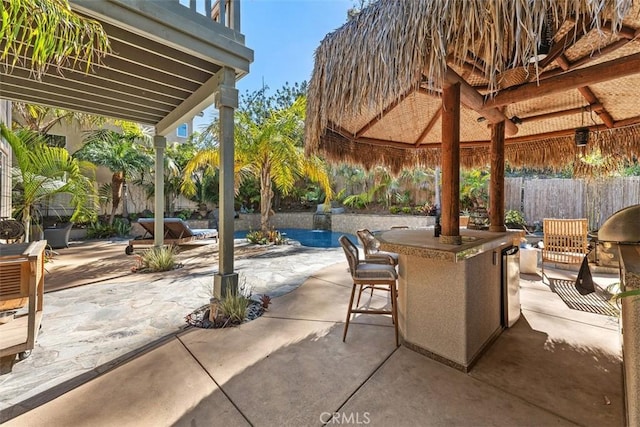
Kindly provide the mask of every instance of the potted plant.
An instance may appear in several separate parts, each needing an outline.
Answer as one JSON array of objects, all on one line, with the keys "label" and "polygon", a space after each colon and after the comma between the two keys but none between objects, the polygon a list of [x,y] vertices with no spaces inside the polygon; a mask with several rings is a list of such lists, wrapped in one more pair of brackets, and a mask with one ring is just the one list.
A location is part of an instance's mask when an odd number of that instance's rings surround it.
[{"label": "potted plant", "polygon": [[469,211],[465,210],[461,212],[459,218],[459,226],[462,227],[467,227],[469,220],[470,216]]}]

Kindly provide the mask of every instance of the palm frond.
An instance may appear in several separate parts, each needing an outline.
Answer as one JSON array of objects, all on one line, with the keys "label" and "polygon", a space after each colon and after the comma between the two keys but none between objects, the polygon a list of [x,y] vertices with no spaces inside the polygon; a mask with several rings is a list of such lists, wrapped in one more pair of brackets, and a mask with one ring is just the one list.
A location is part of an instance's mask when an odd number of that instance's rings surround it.
[{"label": "palm frond", "polygon": [[70,61],[72,65],[83,64],[83,71],[88,73],[93,65],[99,63],[110,51],[110,44],[105,31],[97,21],[82,17],[72,11],[67,0],[1,0],[0,5],[0,40],[3,40],[3,47],[0,51],[0,59],[10,71],[16,65],[27,66],[38,79],[53,65],[59,73],[62,66]]}]

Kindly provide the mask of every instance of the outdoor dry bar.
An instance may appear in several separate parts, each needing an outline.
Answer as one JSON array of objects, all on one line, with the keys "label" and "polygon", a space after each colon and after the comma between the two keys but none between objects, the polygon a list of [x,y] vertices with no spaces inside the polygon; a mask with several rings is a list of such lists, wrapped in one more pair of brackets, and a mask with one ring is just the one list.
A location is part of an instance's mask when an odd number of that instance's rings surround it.
[{"label": "outdoor dry bar", "polygon": [[503,331],[503,310],[507,309],[502,302],[502,251],[518,241],[521,233],[517,232],[500,233],[476,230],[461,230],[462,245],[442,244],[430,229],[410,230],[386,230],[378,234],[381,250],[399,253],[398,306],[399,329],[403,344],[415,350],[463,371],[468,371],[487,346]]}]

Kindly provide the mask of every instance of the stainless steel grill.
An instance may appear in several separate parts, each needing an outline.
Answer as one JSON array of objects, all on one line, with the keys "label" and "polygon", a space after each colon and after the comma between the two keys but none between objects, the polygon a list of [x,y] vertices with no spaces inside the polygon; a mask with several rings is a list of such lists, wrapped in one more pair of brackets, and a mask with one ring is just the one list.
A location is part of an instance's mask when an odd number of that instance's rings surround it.
[{"label": "stainless steel grill", "polygon": [[640,244],[640,205],[634,205],[625,208],[611,215],[603,224],[597,234],[596,254],[597,260],[599,265],[614,267],[619,267],[617,244]]}]

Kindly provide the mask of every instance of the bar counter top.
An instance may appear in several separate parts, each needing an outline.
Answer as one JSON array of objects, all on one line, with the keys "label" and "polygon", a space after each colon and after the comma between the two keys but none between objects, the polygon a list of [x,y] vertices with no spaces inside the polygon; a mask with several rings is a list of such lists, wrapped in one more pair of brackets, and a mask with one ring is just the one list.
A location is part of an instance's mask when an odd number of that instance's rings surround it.
[{"label": "bar counter top", "polygon": [[386,231],[381,231],[374,233],[379,241],[381,250],[402,254],[453,262],[457,262],[465,260],[508,244],[518,245],[520,237],[523,235],[523,231],[493,232],[478,230],[461,229],[462,244],[458,245],[440,243],[439,238],[433,237],[433,229],[395,229]]}]

